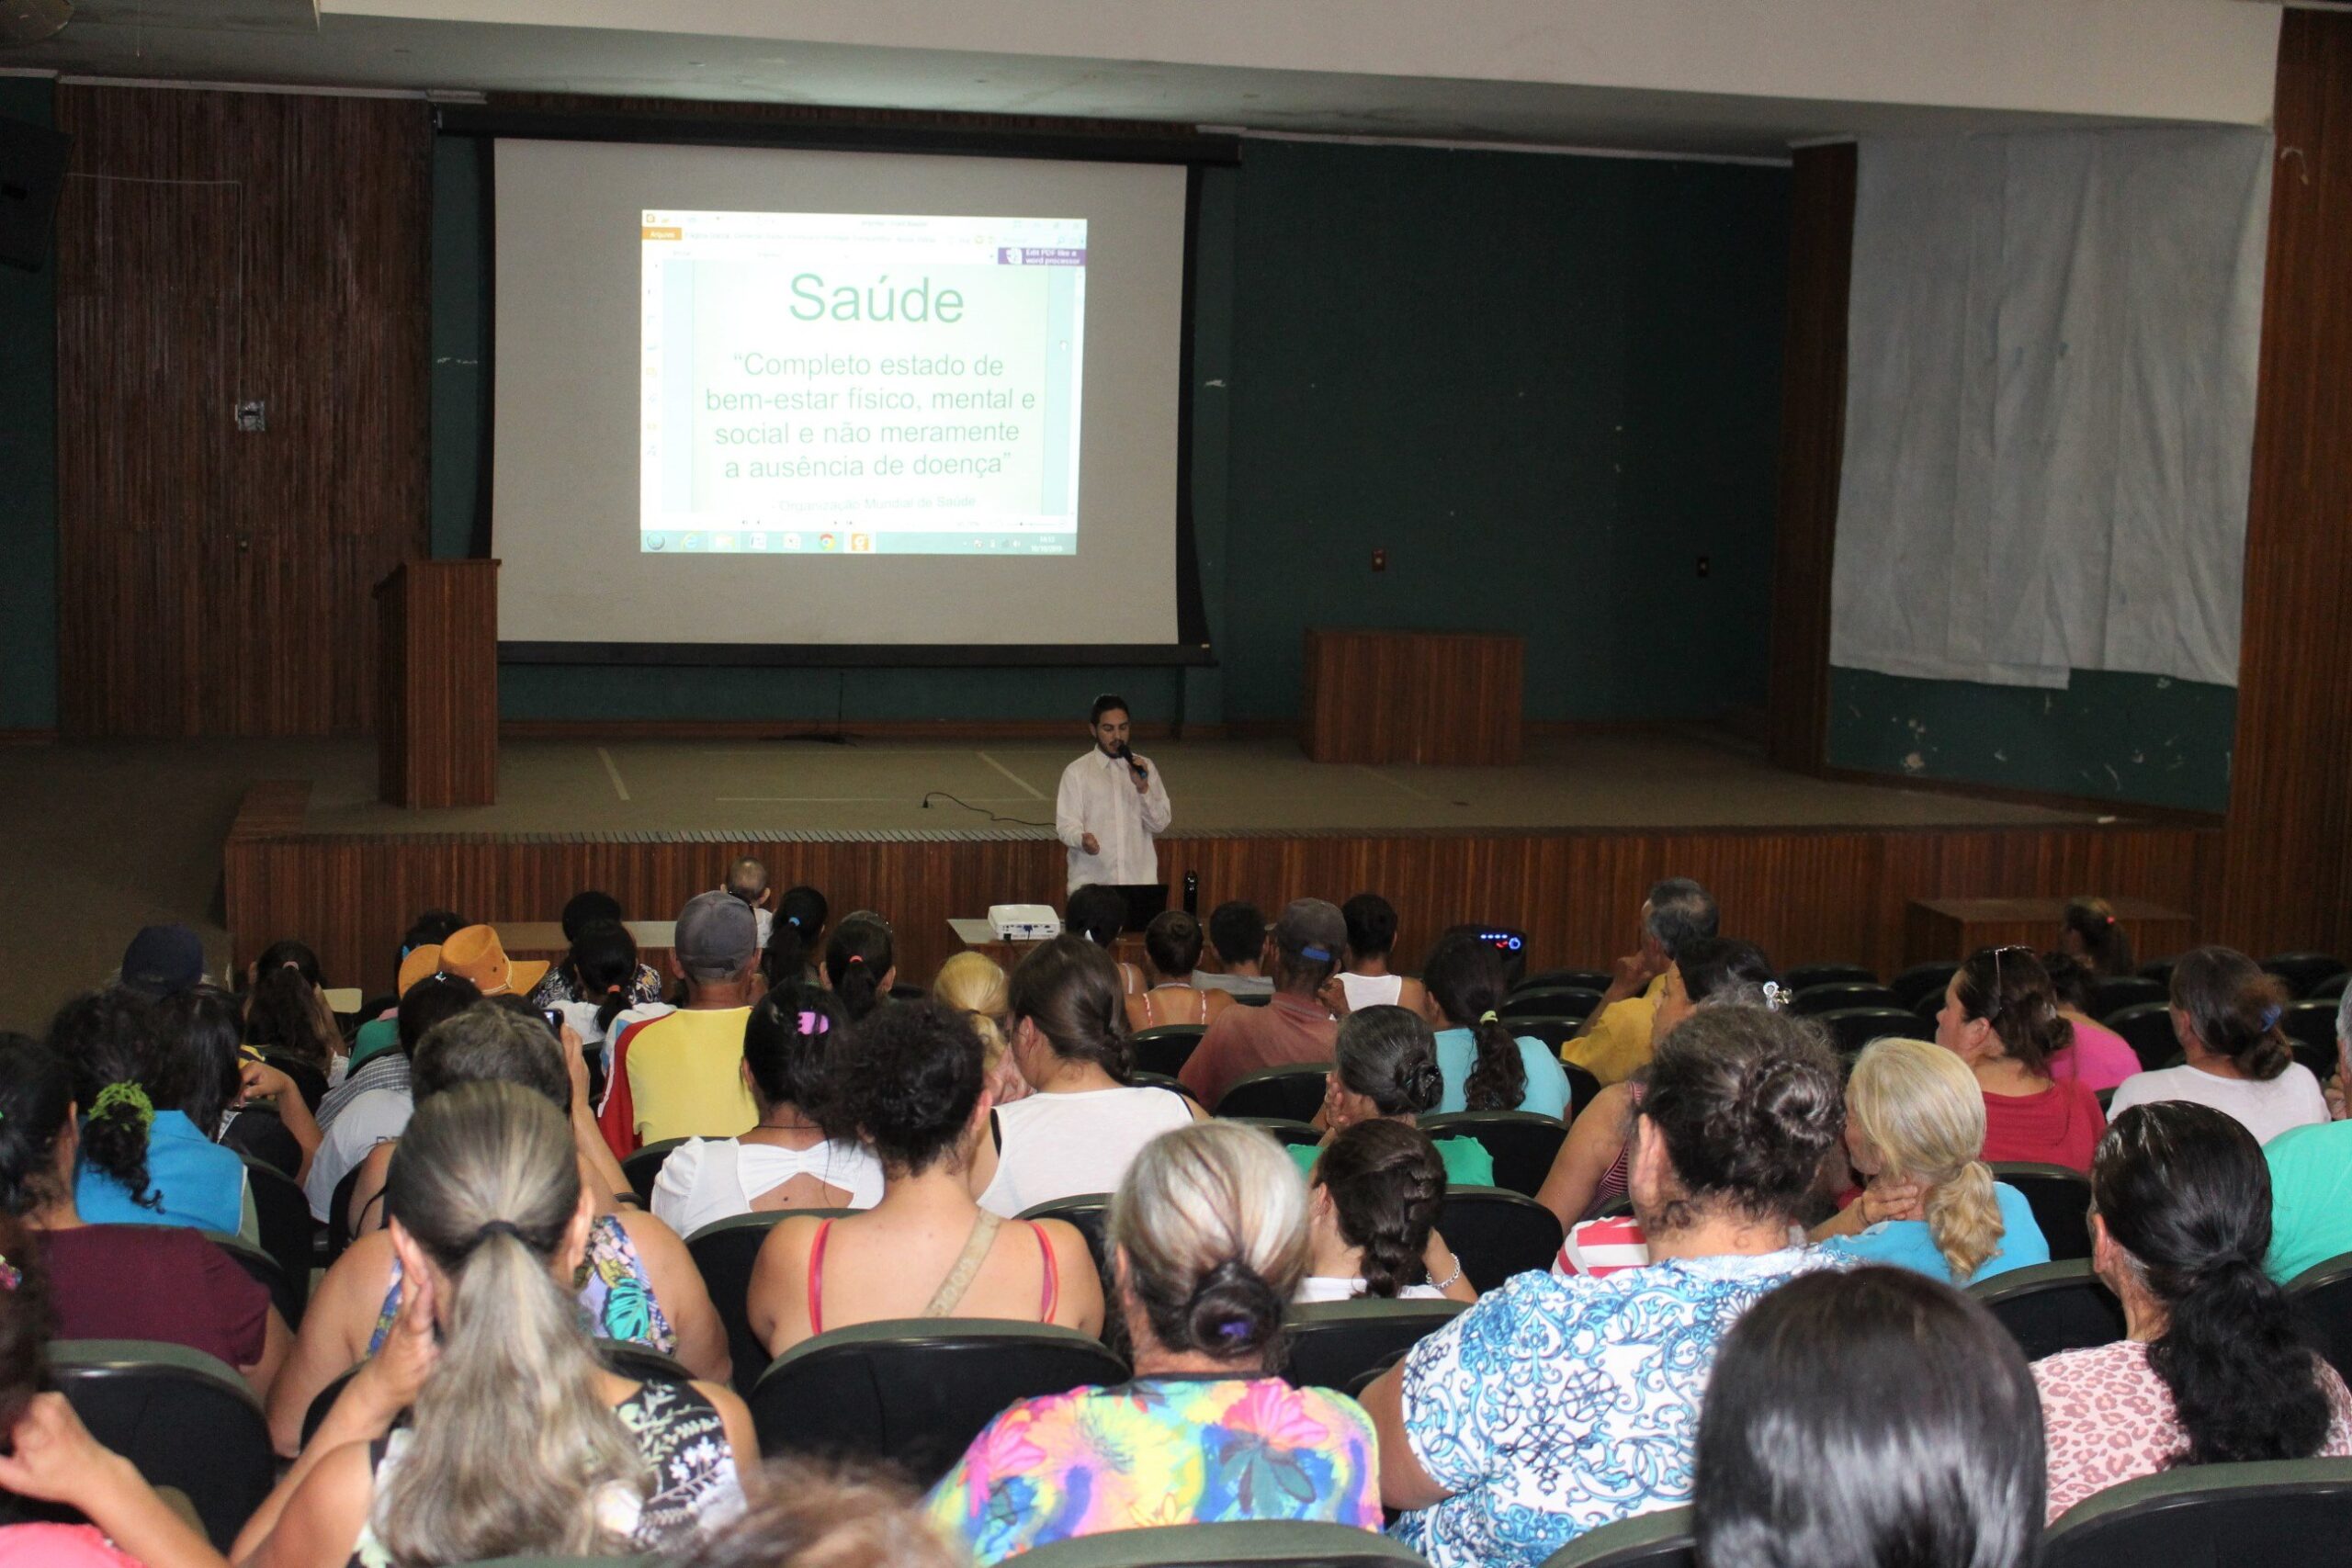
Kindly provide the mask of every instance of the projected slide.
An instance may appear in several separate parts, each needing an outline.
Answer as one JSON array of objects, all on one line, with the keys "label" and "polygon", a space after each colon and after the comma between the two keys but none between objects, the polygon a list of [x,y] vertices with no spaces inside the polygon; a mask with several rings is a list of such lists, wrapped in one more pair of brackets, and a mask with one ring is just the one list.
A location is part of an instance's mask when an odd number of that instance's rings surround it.
[{"label": "projected slide", "polygon": [[1074,555],[1079,551],[1080,432],[1088,222],[1082,219],[954,217],[645,209],[641,217],[640,550],[645,553]]}]

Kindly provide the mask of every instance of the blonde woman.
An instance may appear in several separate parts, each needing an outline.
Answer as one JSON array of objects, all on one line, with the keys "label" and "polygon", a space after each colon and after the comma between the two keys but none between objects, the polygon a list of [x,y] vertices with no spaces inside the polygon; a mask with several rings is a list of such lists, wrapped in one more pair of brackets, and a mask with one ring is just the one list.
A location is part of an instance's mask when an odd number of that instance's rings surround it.
[{"label": "blonde woman", "polygon": [[[392,1157],[390,1232],[410,1284],[390,1337],[345,1387],[311,1442],[240,1536],[232,1556],[249,1568],[466,1562],[517,1555],[606,1555],[680,1549],[742,1507],[736,1456],[757,1452],[748,1411],[730,1391],[713,1383],[639,1383],[606,1372],[593,1353],[568,1283],[582,1260],[594,1217],[563,1114],[542,1096],[510,1083],[476,1081],[422,1102]],[[395,1429],[396,1417],[413,1408],[413,1425]]]},{"label": "blonde woman", "polygon": [[1033,1092],[1012,1055],[1005,1034],[1010,1010],[1008,976],[1002,967],[984,954],[967,950],[948,959],[934,975],[933,997],[967,1015],[984,1047],[988,1088],[991,1103],[999,1106],[1023,1099]]},{"label": "blonde woman", "polygon": [[1825,1249],[1868,1262],[1904,1267],[1959,1287],[2016,1269],[2049,1261],[2049,1247],[2022,1193],[1995,1179],[1982,1156],[1986,1127],[1984,1102],[1973,1075],[1955,1055],[1930,1043],[1891,1037],[1874,1042],[1859,1056],[1847,1087],[1846,1144],[1851,1164],[1866,1183],[1863,1197],[1814,1232]]}]

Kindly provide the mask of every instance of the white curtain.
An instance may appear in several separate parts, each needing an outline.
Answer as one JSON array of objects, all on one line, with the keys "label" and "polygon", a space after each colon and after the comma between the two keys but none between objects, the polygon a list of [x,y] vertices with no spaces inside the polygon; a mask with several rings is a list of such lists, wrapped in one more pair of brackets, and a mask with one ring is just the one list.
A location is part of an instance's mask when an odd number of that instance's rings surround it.
[{"label": "white curtain", "polygon": [[1860,143],[1850,299],[1847,417],[1832,589],[1832,663],[1900,675],[2062,688],[2070,668],[2137,671],[2235,684],[2271,157],[2267,132],[2198,130],[2091,131]]}]

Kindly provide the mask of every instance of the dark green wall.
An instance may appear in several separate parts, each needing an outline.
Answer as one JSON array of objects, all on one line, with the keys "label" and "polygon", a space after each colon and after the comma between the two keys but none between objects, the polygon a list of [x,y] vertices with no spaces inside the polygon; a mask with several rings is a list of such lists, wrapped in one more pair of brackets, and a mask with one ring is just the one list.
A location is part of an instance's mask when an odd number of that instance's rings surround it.
[{"label": "dark green wall", "polygon": [[2053,691],[1902,678],[1833,667],[1828,754],[1832,766],[2213,812],[2226,809],[2237,696],[2233,688],[2142,674],[2074,671],[2067,690]]},{"label": "dark green wall", "polygon": [[[6,566],[0,573],[0,729],[51,729],[57,724],[56,506],[56,394],[54,264],[35,273],[0,267],[0,558]],[[0,117],[52,125],[52,87],[47,79],[0,78]]]}]

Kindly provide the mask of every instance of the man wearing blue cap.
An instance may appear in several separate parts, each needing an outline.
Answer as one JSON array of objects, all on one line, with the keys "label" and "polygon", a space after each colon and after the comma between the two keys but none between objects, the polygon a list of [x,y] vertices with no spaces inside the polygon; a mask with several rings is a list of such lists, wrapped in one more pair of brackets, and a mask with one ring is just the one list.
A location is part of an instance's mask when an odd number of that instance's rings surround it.
[{"label": "man wearing blue cap", "polygon": [[125,950],[117,978],[123,987],[155,1001],[189,989],[205,981],[205,959],[201,940],[189,927],[175,923],[143,926]]},{"label": "man wearing blue cap", "polygon": [[1340,909],[1324,899],[1304,898],[1290,903],[1276,921],[1271,940],[1275,992],[1267,1006],[1228,1007],[1213,1021],[1180,1073],[1181,1082],[1213,1111],[1218,1099],[1239,1077],[1272,1066],[1331,1061],[1338,1022],[1317,998],[1318,990],[1339,970],[1347,931]]}]

